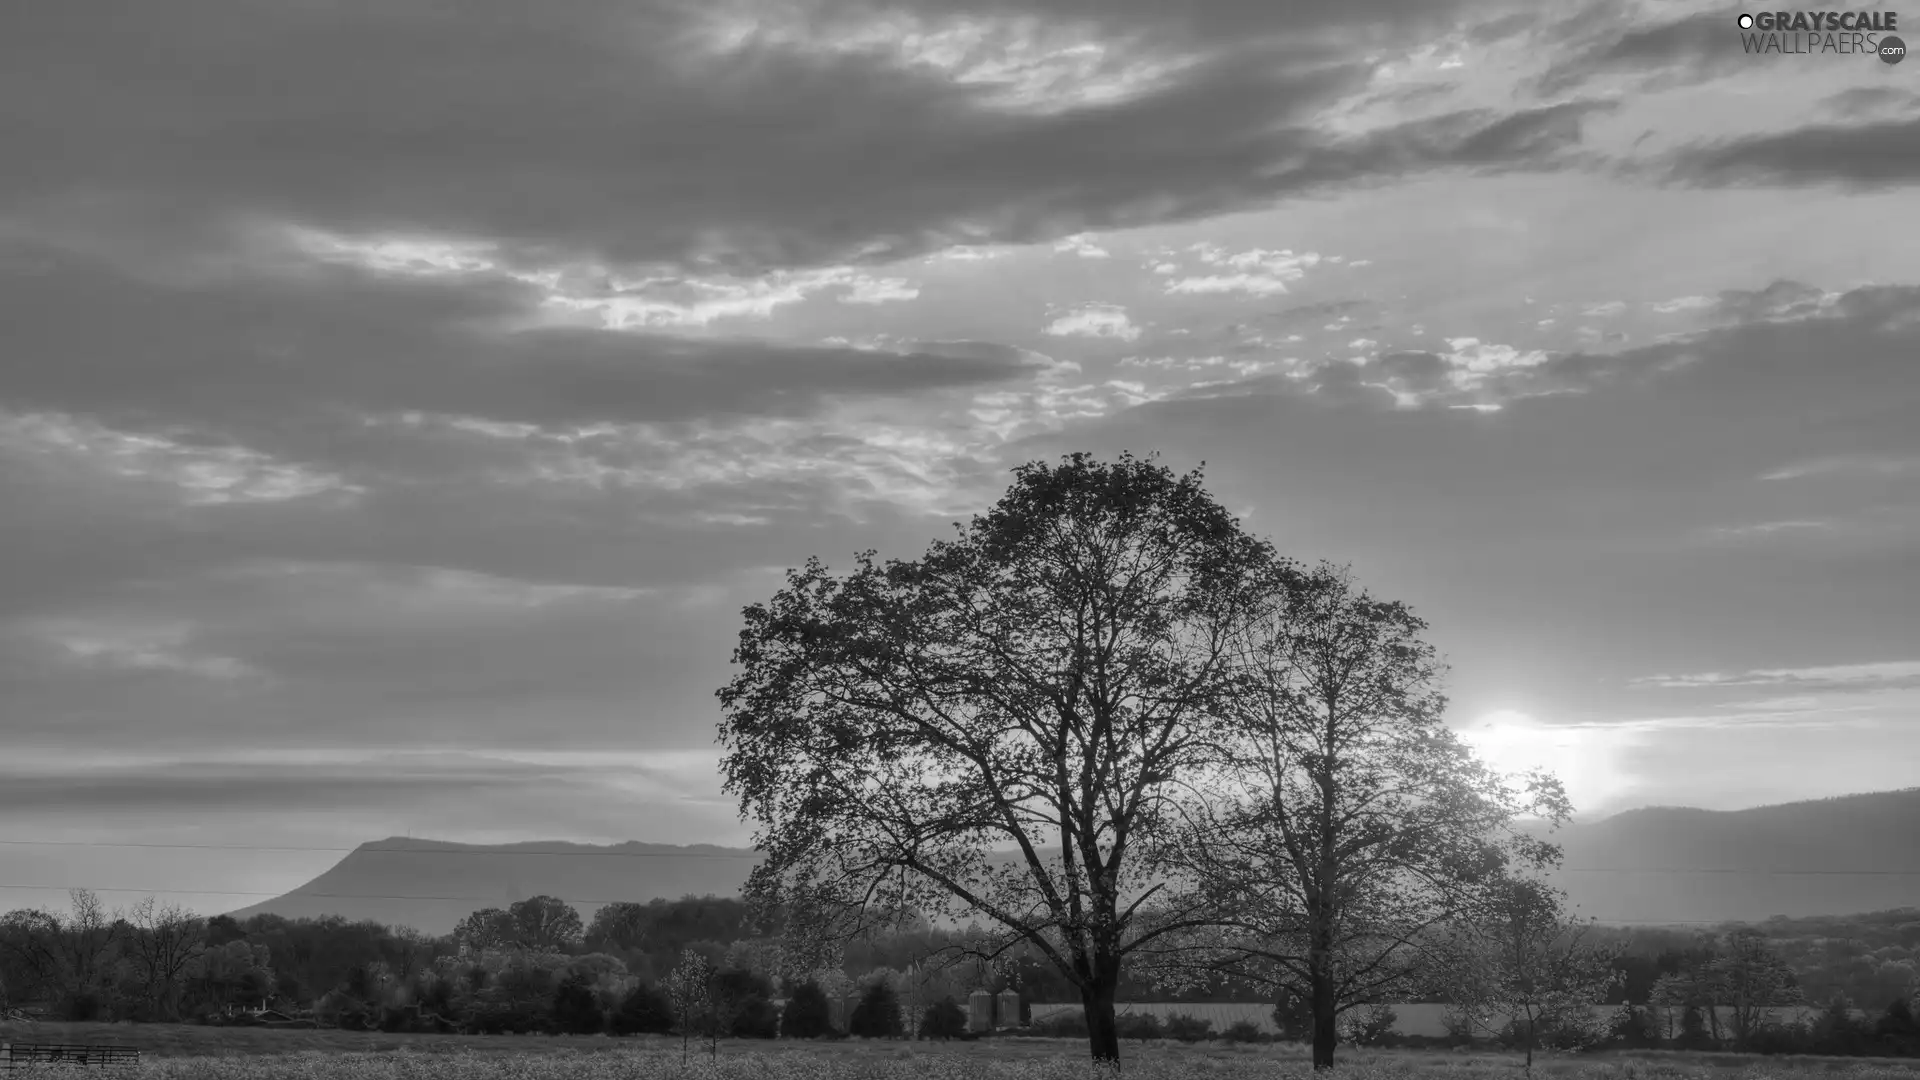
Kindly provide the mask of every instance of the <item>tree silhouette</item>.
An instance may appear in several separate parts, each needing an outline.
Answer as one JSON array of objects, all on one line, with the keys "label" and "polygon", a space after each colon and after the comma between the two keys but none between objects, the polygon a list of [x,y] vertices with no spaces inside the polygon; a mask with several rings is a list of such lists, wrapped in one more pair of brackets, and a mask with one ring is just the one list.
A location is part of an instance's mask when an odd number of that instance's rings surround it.
[{"label": "tree silhouette", "polygon": [[1421,935],[1482,901],[1514,865],[1537,868],[1557,861],[1558,850],[1511,828],[1518,815],[1531,810],[1558,824],[1571,814],[1563,790],[1553,778],[1533,773],[1518,791],[1482,764],[1444,724],[1440,661],[1421,636],[1426,624],[1402,604],[1377,600],[1356,586],[1346,570],[1325,564],[1285,581],[1236,640],[1238,683],[1217,733],[1215,759],[1180,803],[1185,822],[1162,862],[1202,883],[1216,914],[1209,928],[1164,940],[1143,958],[1174,987],[1223,976],[1264,985],[1302,1002],[1310,1017],[1314,1067],[1331,1067],[1344,1012],[1408,988],[1423,963]]},{"label": "tree silhouette", "polygon": [[[1024,941],[1080,992],[1094,1060],[1119,1061],[1113,1004],[1124,958],[1152,939],[1183,927],[1175,882],[1148,880],[1141,856],[1163,839],[1173,785],[1203,761],[1209,725],[1230,685],[1233,634],[1286,567],[1203,490],[1198,472],[1183,477],[1129,456],[1108,464],[1077,453],[1055,465],[1029,463],[997,505],[916,560],[877,564],[868,552],[843,579],[811,559],[770,602],[749,607],[734,659],[742,670],[720,694],[726,788],[759,826],[755,845],[767,854],[746,886],[757,903],[782,903],[797,937],[844,938],[879,921],[937,912],[982,918],[995,933],[974,952],[994,959]],[[990,853],[995,843],[1013,847],[1011,858]]]}]

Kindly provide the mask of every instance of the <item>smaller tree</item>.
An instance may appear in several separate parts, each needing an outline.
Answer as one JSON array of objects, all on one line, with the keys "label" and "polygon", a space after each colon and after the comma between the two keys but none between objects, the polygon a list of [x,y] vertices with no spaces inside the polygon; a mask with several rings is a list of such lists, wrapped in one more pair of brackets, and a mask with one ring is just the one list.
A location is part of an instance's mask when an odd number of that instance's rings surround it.
[{"label": "smaller tree", "polygon": [[668,975],[665,988],[683,1041],[683,1066],[688,1060],[691,1038],[697,1029],[703,1030],[716,1027],[713,1023],[713,1002],[711,990],[712,968],[704,956],[696,952],[688,951]]},{"label": "smaller tree", "polygon": [[1771,1008],[1801,1004],[1802,998],[1794,972],[1772,951],[1762,931],[1748,927],[1733,931],[1727,936],[1725,950],[1705,966],[1712,1003],[1730,1005],[1730,1020],[1736,1047],[1745,1050]]},{"label": "smaller tree", "polygon": [[812,1039],[836,1034],[831,1017],[831,1005],[825,993],[816,980],[808,979],[794,987],[782,1011],[780,1033],[782,1037],[793,1039]]},{"label": "smaller tree", "polygon": [[864,1038],[895,1038],[901,1034],[904,1026],[898,995],[886,980],[872,982],[849,1017],[849,1034]]},{"label": "smaller tree", "polygon": [[1920,1022],[1917,1022],[1911,1005],[1906,997],[1896,997],[1889,1004],[1884,1013],[1875,1023],[1875,1035],[1884,1045],[1883,1052],[1903,1056],[1913,1056],[1920,1053]]},{"label": "smaller tree", "polygon": [[1869,1032],[1868,1026],[1853,1015],[1852,1002],[1844,993],[1836,992],[1829,1000],[1820,1015],[1814,1020],[1811,1030],[1814,1051],[1819,1054],[1842,1055],[1857,1055],[1863,1053]]},{"label": "smaller tree", "polygon": [[950,995],[931,1004],[921,1018],[920,1030],[922,1038],[947,1040],[964,1034],[967,1028],[967,1014]]},{"label": "smaller tree", "polygon": [[452,936],[457,945],[474,953],[510,946],[517,941],[517,928],[513,918],[506,910],[498,908],[487,908],[474,911],[459,921],[452,932]]},{"label": "smaller tree", "polygon": [[523,947],[542,952],[558,951],[577,945],[583,937],[584,928],[577,910],[558,897],[539,895],[511,904],[507,911],[507,922],[514,941]]},{"label": "smaller tree", "polygon": [[1455,927],[1452,939],[1443,946],[1435,981],[1468,1018],[1490,1035],[1509,1035],[1525,1046],[1527,1075],[1542,1032],[1552,1032],[1556,1046],[1572,1049],[1595,1044],[1604,1037],[1604,1023],[1592,1010],[1617,978],[1611,952],[1586,945],[1582,940],[1587,927],[1565,914],[1560,895],[1536,879],[1515,878],[1496,888],[1476,921]]}]

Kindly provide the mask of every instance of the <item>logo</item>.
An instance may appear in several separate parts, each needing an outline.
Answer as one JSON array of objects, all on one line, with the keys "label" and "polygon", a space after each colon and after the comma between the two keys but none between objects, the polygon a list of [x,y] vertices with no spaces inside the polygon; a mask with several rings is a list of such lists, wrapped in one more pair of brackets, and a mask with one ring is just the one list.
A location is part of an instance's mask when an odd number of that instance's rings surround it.
[{"label": "logo", "polygon": [[1898,28],[1898,13],[1889,11],[1767,11],[1738,14],[1736,21],[1745,53],[1811,54],[1815,53],[1872,54],[1888,64],[1898,63],[1905,55],[1904,42],[1893,34]]}]

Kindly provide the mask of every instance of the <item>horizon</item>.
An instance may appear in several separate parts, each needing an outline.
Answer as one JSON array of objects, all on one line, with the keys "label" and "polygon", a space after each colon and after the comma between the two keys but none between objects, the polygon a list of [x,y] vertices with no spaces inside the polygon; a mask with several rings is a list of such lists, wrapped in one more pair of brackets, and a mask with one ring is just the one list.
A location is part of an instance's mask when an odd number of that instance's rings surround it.
[{"label": "horizon", "polygon": [[1729,9],[1695,1],[1381,0],[1369,4],[1036,0],[1015,18],[1000,0],[639,3],[537,11],[126,6],[111,36],[74,11],[37,7],[0,41],[0,136],[24,167],[0,173],[0,842],[0,890],[0,909],[62,905],[68,888],[243,906],[314,877],[318,854],[402,833],[484,845],[558,834],[602,844],[632,829],[735,846],[749,835],[721,788],[713,735],[742,612],[814,555],[839,572],[863,549],[910,559],[1000,498],[1016,465],[1072,452],[1157,454],[1289,557],[1346,563],[1373,595],[1410,605],[1449,664],[1447,723],[1500,771],[1549,768],[1587,821],[1653,805],[1720,811],[1903,788],[1920,743],[1920,264],[1897,236],[1920,180],[1920,82],[1874,56],[1746,55]]}]

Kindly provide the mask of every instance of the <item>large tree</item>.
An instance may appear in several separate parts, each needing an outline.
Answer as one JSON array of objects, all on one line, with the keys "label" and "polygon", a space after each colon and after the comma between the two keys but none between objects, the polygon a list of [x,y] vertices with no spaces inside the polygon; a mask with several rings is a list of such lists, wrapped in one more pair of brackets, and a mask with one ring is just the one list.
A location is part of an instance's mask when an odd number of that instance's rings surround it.
[{"label": "large tree", "polygon": [[1315,1068],[1332,1066],[1342,1012],[1406,990],[1434,928],[1471,905],[1514,867],[1549,865],[1558,850],[1513,828],[1518,815],[1531,811],[1558,823],[1571,812],[1559,783],[1548,776],[1530,775],[1517,787],[1484,766],[1443,723],[1442,664],[1422,635],[1426,624],[1403,604],[1372,598],[1341,568],[1324,564],[1290,579],[1238,640],[1238,685],[1217,731],[1214,760],[1182,801],[1180,842],[1163,849],[1170,866],[1202,882],[1216,905],[1211,928],[1162,941],[1145,959],[1162,978],[1176,982],[1224,975],[1268,985],[1283,997],[1304,1002],[1310,1013]]},{"label": "large tree", "polygon": [[1168,882],[1149,883],[1141,857],[1162,837],[1173,786],[1204,758],[1209,730],[1230,686],[1236,638],[1258,601],[1292,570],[1205,491],[1198,471],[1181,477],[1148,459],[1104,462],[1076,453],[1055,464],[1028,463],[999,503],[915,560],[878,563],[870,551],[842,578],[812,559],[770,602],[749,607],[734,659],[742,670],[722,691],[726,787],[759,827],[755,843],[767,856],[747,883],[758,902],[783,901],[795,926],[855,928],[910,912],[986,919],[996,934],[989,956],[1025,942],[1075,985],[1086,1008],[1093,1059],[1118,1063],[1113,1001],[1125,957],[1181,924]]}]

